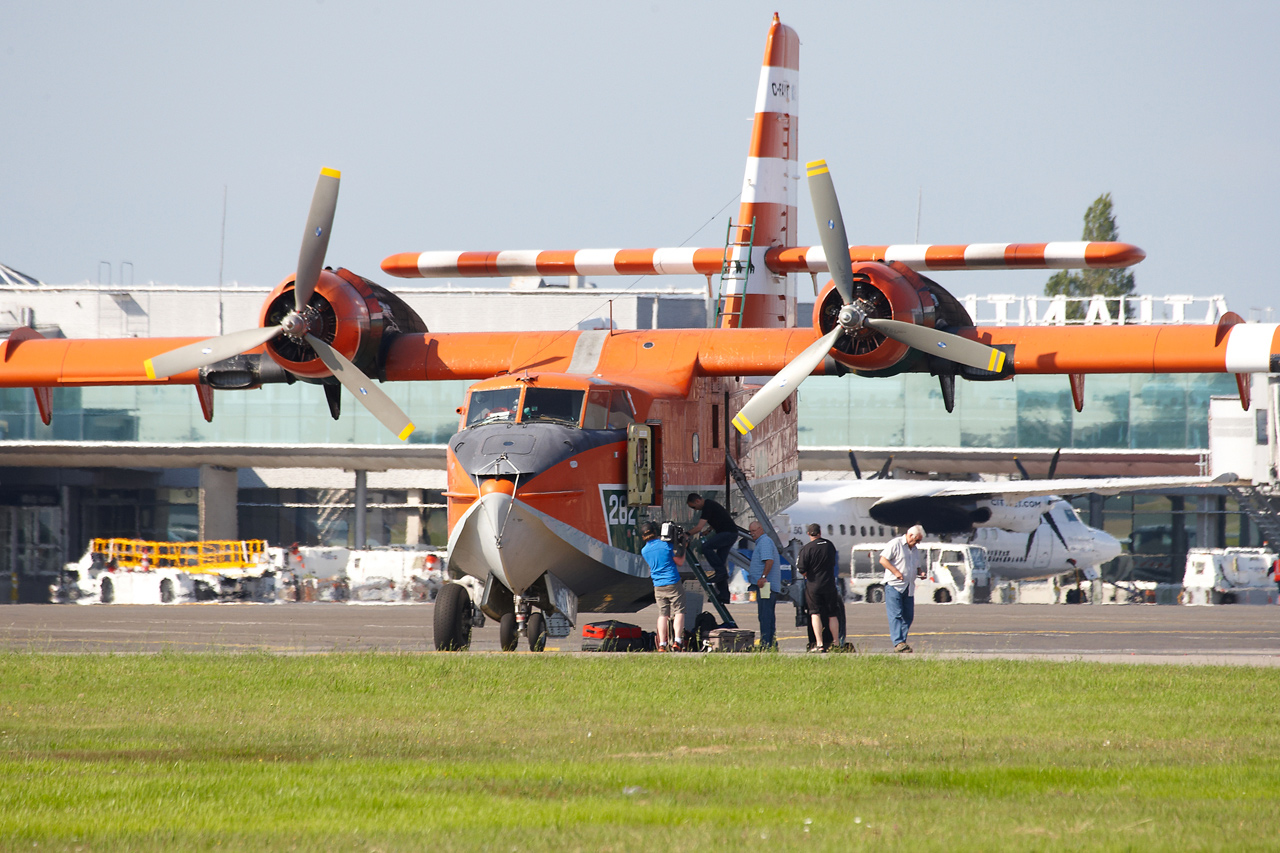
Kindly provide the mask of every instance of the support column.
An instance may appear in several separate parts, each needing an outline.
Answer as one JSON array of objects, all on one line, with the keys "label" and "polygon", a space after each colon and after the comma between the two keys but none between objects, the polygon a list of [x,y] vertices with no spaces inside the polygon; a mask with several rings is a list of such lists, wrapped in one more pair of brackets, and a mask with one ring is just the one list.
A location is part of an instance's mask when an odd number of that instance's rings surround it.
[{"label": "support column", "polygon": [[357,470],[355,474],[354,523],[354,550],[362,550],[366,547],[367,537],[366,532],[367,510],[367,471]]},{"label": "support column", "polygon": [[406,514],[405,537],[405,545],[421,545],[423,534],[423,522],[421,505],[423,501],[423,489],[408,489],[406,496],[408,507]]},{"label": "support column", "polygon": [[238,469],[208,464],[200,466],[198,499],[200,540],[233,540],[239,538],[237,513],[238,503]]}]

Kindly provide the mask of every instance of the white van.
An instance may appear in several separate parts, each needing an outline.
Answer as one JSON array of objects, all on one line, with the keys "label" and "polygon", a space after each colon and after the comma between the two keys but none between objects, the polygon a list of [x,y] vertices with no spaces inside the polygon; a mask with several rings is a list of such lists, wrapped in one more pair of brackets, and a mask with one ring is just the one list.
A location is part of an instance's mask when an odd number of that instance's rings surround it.
[{"label": "white van", "polygon": [[[991,599],[991,578],[987,563],[986,549],[976,545],[930,542],[922,542],[918,546],[928,578],[916,580],[916,603],[988,603]],[[856,544],[851,550],[851,576],[848,582],[847,600],[877,603],[884,601],[883,569],[878,559],[886,544]]]},{"label": "white van", "polygon": [[1272,567],[1277,555],[1270,551],[1259,548],[1232,548],[1224,549],[1194,548],[1188,551],[1181,598],[1182,603],[1190,605],[1209,605],[1238,603],[1267,604],[1276,602],[1276,586],[1273,579]]}]

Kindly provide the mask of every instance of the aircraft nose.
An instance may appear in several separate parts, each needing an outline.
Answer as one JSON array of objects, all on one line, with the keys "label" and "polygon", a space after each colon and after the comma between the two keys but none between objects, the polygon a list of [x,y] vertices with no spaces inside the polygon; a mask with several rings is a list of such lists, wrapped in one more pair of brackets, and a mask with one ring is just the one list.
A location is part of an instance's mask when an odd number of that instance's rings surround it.
[{"label": "aircraft nose", "polygon": [[1095,529],[1093,536],[1092,546],[1095,556],[1095,564],[1102,564],[1118,557],[1122,551],[1121,543],[1112,536],[1104,531]]}]

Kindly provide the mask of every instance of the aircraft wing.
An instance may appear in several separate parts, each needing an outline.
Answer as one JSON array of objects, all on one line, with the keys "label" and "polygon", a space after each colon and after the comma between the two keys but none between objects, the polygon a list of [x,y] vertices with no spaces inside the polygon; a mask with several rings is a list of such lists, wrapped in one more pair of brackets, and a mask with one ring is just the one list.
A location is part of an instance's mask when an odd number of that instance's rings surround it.
[{"label": "aircraft wing", "polygon": [[[393,254],[382,261],[382,271],[400,278],[447,278],[533,276],[685,275],[717,275],[735,255],[721,248],[670,248],[482,251],[435,251]],[[1079,242],[953,244],[949,245],[911,244],[849,247],[850,262],[898,261],[917,271],[948,270],[1123,268],[1144,260],[1146,254],[1135,245],[1116,242]],[[805,247],[775,247],[764,250],[764,263],[773,273],[829,273],[827,258],[821,246]]]},{"label": "aircraft wing", "polygon": [[811,497],[823,503],[837,503],[851,499],[876,499],[876,506],[883,507],[901,502],[928,499],[946,500],[964,498],[977,500],[999,498],[1013,503],[1024,497],[1092,493],[1112,495],[1133,491],[1180,488],[1228,484],[1238,481],[1234,473],[1226,473],[1216,477],[1198,476],[1076,478],[993,481],[873,480],[833,481],[804,484],[808,489],[818,492]]},{"label": "aircraft wing", "polygon": [[1233,472],[1213,477],[1125,477],[1019,480],[984,482],[908,481],[919,485],[884,498],[878,503],[886,503],[898,500],[925,498],[954,498],[963,497],[980,499],[1001,498],[1015,501],[1024,497],[1090,493],[1113,495],[1142,490],[1170,489],[1214,485],[1224,485],[1236,482],[1238,478]]}]

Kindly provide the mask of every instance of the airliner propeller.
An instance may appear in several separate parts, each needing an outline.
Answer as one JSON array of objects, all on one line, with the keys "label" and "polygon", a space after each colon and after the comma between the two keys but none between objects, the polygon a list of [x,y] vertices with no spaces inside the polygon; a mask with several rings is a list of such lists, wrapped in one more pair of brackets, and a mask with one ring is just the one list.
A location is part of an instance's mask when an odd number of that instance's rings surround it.
[{"label": "airliner propeller", "polygon": [[811,198],[828,268],[843,303],[834,328],[807,348],[759,390],[732,421],[738,430],[745,434],[769,414],[808,376],[816,369],[841,337],[869,329],[915,349],[970,367],[998,373],[1004,366],[1005,354],[1001,351],[969,339],[917,324],[873,316],[870,303],[854,297],[852,267],[847,236],[833,182],[825,161],[819,160],[806,164]]},{"label": "airliner propeller", "polygon": [[276,325],[239,331],[195,343],[164,353],[146,361],[145,366],[149,378],[163,378],[201,368],[235,356],[262,345],[283,334],[297,342],[308,344],[336,379],[385,426],[403,440],[413,431],[414,425],[396,403],[353,363],[328,343],[311,332],[319,330],[319,314],[310,303],[324,263],[336,208],[341,172],[327,168],[321,170],[309,211],[301,245],[294,283],[294,308]]}]

